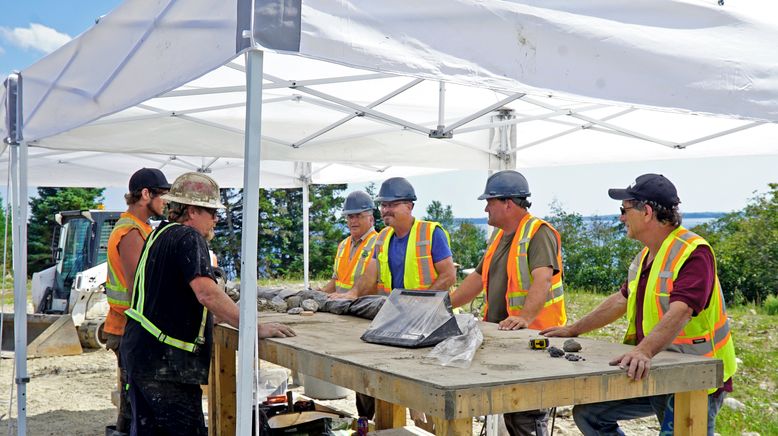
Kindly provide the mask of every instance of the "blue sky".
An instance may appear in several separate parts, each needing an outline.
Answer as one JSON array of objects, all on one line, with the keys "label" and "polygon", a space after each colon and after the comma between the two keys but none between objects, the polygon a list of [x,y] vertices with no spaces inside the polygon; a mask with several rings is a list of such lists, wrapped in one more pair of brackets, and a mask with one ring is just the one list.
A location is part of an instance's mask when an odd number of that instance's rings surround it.
[{"label": "blue sky", "polygon": [[[637,175],[649,172],[663,173],[677,185],[682,204],[682,210],[689,212],[740,210],[757,191],[765,192],[769,182],[778,182],[778,156],[748,157],[639,162],[548,168],[534,168],[522,170],[529,181],[534,204],[531,211],[539,215],[547,214],[551,201],[559,201],[566,209],[587,215],[616,213],[619,204],[607,197],[607,188],[627,186]],[[122,2],[118,0],[86,0],[70,1],[30,0],[5,1],[0,18],[0,73],[4,77],[14,69],[23,69],[93,25],[96,18],[107,13]],[[486,171],[459,171],[450,173],[410,178],[419,196],[416,215],[421,215],[429,202],[435,200],[452,205],[455,215],[461,217],[482,217],[484,202],[475,199],[483,190],[487,175]],[[106,207],[124,209],[122,190],[110,189],[106,191]],[[364,185],[353,185],[358,189]]]}]

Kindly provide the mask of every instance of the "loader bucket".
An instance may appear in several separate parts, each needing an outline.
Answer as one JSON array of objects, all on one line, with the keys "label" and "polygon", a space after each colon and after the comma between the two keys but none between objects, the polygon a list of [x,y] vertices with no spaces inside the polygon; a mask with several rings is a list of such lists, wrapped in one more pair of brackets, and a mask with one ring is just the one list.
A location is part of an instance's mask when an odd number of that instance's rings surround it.
[{"label": "loader bucket", "polygon": [[[40,357],[61,356],[82,354],[83,350],[72,317],[67,315],[26,314],[27,330],[27,358]],[[14,314],[3,313],[3,322],[2,352],[11,352],[15,350],[14,335]]]}]

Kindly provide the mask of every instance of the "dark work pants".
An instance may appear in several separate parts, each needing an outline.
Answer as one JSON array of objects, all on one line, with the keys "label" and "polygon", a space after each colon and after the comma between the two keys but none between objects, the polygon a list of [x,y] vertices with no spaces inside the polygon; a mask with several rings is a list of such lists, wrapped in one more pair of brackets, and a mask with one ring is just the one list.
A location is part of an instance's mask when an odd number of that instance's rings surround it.
[{"label": "dark work pants", "polygon": [[509,413],[504,414],[504,419],[508,433],[512,436],[546,436],[549,434],[548,425],[549,409],[541,409],[539,410],[529,411]]},{"label": "dark work pants", "polygon": [[116,431],[123,433],[129,433],[131,420],[132,416],[130,403],[127,390],[127,373],[122,361],[120,353],[120,346],[122,336],[106,333],[106,348],[114,352],[117,359],[117,366],[119,373],[119,406],[116,424]]},{"label": "dark work pants", "polygon": [[365,417],[369,419],[374,419],[375,409],[375,399],[368,395],[363,394],[356,392],[356,404],[359,417]]},{"label": "dark work pants", "polygon": [[188,384],[173,382],[139,379],[134,379],[130,374],[129,381],[129,396],[132,407],[132,424],[130,432],[130,436],[170,436],[174,435],[189,436],[207,436],[202,405],[202,391],[199,384]]}]

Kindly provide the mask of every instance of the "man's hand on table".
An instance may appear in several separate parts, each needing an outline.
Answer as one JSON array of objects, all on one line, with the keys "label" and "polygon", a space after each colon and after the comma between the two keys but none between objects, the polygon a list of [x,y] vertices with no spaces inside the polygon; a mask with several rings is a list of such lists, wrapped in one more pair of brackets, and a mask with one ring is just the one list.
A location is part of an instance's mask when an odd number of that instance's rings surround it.
[{"label": "man's hand on table", "polygon": [[579,335],[569,326],[554,326],[541,330],[538,334],[548,337],[576,337]]},{"label": "man's hand on table", "polygon": [[629,377],[636,381],[648,376],[651,365],[651,356],[636,347],[635,349],[612,360],[608,363],[612,366],[618,365],[621,369],[626,369],[628,377]]},{"label": "man's hand on table", "polygon": [[358,297],[356,293],[357,292],[350,291],[349,292],[343,293],[337,293],[339,292],[332,293],[328,295],[328,299],[347,299],[352,300],[357,298]]},{"label": "man's hand on table", "polygon": [[499,324],[499,330],[513,330],[524,329],[528,327],[529,323],[523,318],[519,316],[510,316],[503,320]]},{"label": "man's hand on table", "polygon": [[289,337],[296,336],[296,333],[289,327],[285,325],[277,323],[261,323],[258,327],[258,335],[260,338],[283,337]]}]

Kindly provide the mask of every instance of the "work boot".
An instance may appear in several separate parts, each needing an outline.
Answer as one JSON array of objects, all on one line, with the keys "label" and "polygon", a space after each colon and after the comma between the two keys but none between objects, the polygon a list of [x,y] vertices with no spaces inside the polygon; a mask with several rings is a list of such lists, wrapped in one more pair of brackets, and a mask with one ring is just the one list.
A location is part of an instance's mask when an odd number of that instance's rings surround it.
[{"label": "work boot", "polygon": [[110,425],[105,427],[105,436],[128,436],[128,433],[121,432],[117,430],[115,425]]}]

